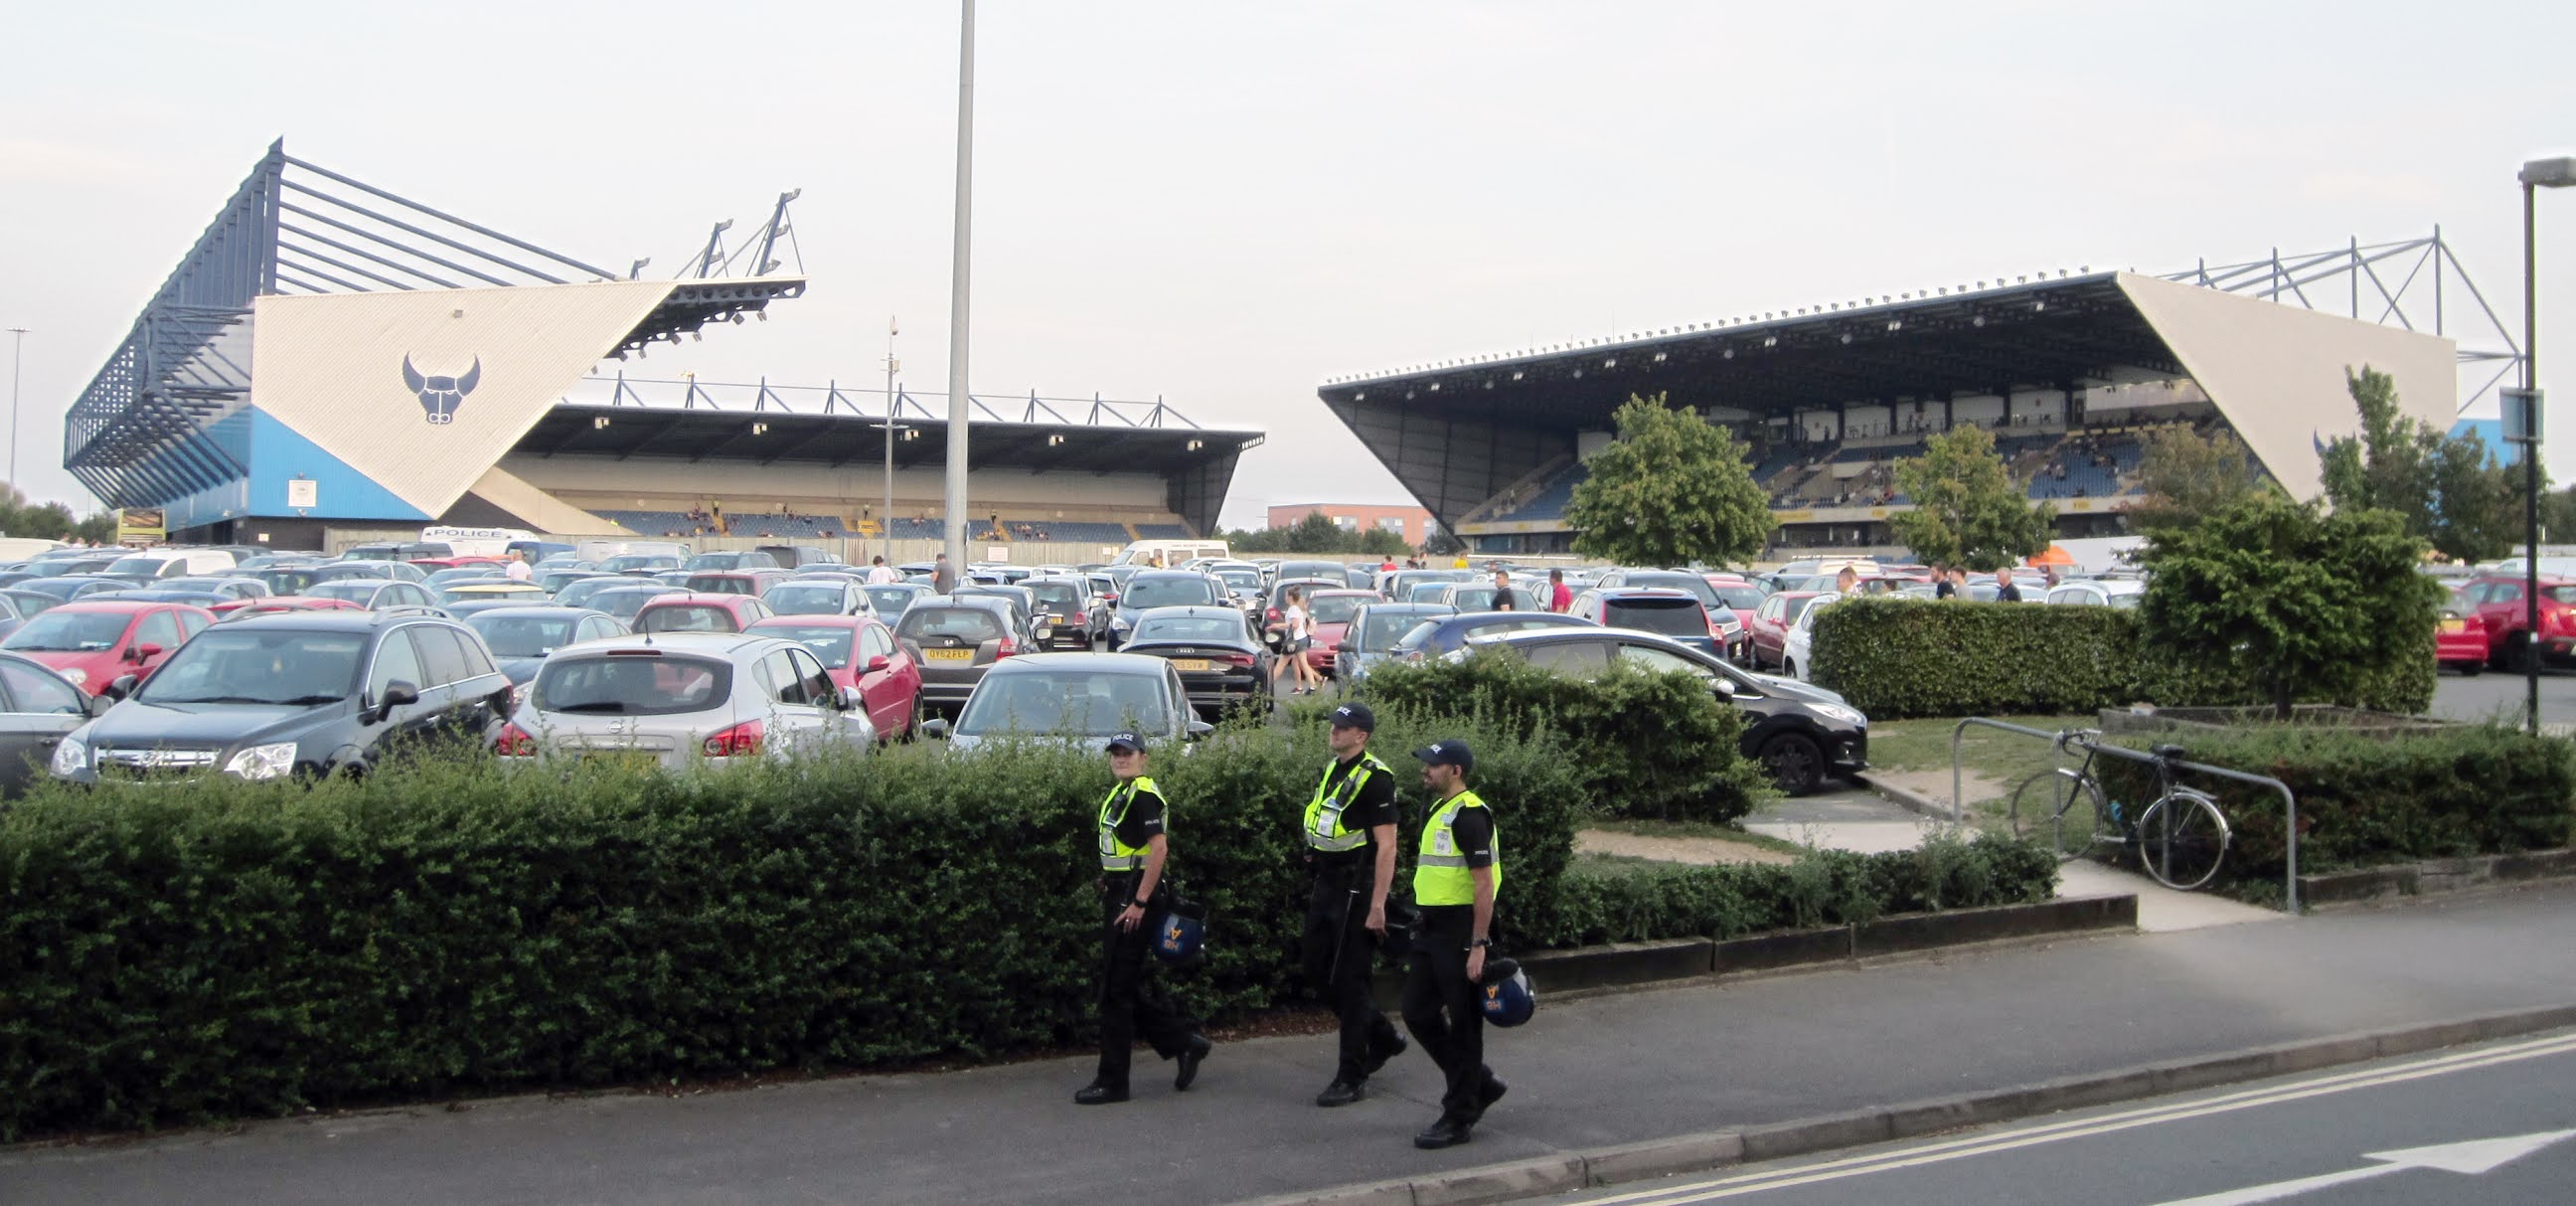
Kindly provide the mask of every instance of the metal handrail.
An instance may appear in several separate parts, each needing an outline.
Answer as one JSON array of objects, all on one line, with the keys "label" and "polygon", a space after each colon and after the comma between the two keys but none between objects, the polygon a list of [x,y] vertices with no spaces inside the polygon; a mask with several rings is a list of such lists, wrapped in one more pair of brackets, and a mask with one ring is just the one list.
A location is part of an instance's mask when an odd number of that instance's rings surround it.
[{"label": "metal handrail", "polygon": [[[2297,811],[2294,792],[2286,783],[2274,778],[2176,758],[2170,759],[2097,741],[2088,746],[2092,751],[2138,762],[2161,763],[2178,771],[2207,775],[2270,788],[2281,796],[2285,809],[2285,909],[2290,916],[2299,916]],[[1969,717],[1954,726],[1952,742],[1954,823],[1964,825],[1961,744],[1965,729],[1973,724],[2051,741],[2053,749],[2062,749],[2066,738],[2099,730],[2078,729],[2049,732],[1980,717]]]}]

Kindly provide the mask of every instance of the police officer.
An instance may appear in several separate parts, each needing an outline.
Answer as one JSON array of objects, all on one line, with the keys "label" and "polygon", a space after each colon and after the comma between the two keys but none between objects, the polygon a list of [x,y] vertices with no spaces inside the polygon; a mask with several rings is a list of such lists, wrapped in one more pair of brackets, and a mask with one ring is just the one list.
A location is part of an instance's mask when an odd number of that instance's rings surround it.
[{"label": "police officer", "polygon": [[1397,815],[1394,772],[1367,749],[1376,724],[1370,707],[1353,701],[1330,712],[1329,742],[1334,756],[1306,807],[1301,827],[1314,880],[1301,948],[1305,979],[1334,1009],[1340,1021],[1339,1056],[1335,1077],[1316,1099],[1317,1106],[1336,1107],[1363,1099],[1366,1079],[1408,1044],[1372,1001],[1375,946],[1385,935],[1387,899],[1395,868]]},{"label": "police officer", "polygon": [[1506,1087],[1483,1062],[1480,988],[1490,941],[1496,895],[1503,877],[1496,826],[1490,808],[1465,785],[1474,757],[1464,740],[1445,739],[1416,751],[1424,782],[1438,800],[1420,838],[1414,880],[1415,901],[1422,915],[1401,1007],[1406,1026],[1447,1077],[1439,1120],[1413,1138],[1417,1148],[1434,1149],[1466,1143],[1485,1110],[1504,1096]]},{"label": "police officer", "polygon": [[1104,962],[1100,998],[1101,1053],[1095,1080],[1074,1096],[1078,1105],[1103,1104],[1129,1100],[1129,1068],[1134,1040],[1140,1032],[1160,1056],[1177,1061],[1175,1090],[1188,1090],[1213,1044],[1198,1031],[1198,1022],[1179,1015],[1166,1001],[1143,997],[1142,983],[1153,930],[1148,919],[1168,908],[1166,804],[1147,772],[1148,755],[1141,735],[1125,730],[1112,736],[1106,748],[1117,782],[1102,803],[1097,820],[1097,843],[1102,870]]}]

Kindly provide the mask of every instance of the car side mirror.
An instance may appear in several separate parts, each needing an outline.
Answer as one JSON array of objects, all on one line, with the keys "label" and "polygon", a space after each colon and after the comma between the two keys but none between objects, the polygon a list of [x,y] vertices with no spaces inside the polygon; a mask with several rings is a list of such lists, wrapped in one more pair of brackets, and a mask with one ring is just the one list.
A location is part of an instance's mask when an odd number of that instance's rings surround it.
[{"label": "car side mirror", "polygon": [[417,686],[406,681],[397,680],[389,684],[384,691],[378,706],[378,719],[389,718],[395,708],[419,703],[420,695]]},{"label": "car side mirror", "polygon": [[117,700],[104,692],[98,695],[81,694],[81,703],[83,714],[88,717],[95,718],[107,712]]},{"label": "car side mirror", "polygon": [[841,686],[836,693],[840,709],[846,711],[862,711],[864,707],[864,697],[855,687]]},{"label": "car side mirror", "polygon": [[890,666],[891,658],[886,655],[875,655],[870,658],[865,667],[864,673],[876,673],[884,671]]},{"label": "car side mirror", "polygon": [[120,701],[131,696],[138,683],[137,677],[131,674],[118,677],[101,690],[100,695],[113,701]]},{"label": "car side mirror", "polygon": [[1192,719],[1185,724],[1184,733],[1184,739],[1188,741],[1196,741],[1203,738],[1215,730],[1215,725],[1202,720]]},{"label": "car side mirror", "polygon": [[945,740],[950,736],[950,724],[945,718],[933,718],[924,721],[920,726],[920,734],[934,739]]},{"label": "car side mirror", "polygon": [[138,663],[160,656],[164,651],[164,647],[159,644],[146,642],[128,648],[125,656],[126,660]]}]

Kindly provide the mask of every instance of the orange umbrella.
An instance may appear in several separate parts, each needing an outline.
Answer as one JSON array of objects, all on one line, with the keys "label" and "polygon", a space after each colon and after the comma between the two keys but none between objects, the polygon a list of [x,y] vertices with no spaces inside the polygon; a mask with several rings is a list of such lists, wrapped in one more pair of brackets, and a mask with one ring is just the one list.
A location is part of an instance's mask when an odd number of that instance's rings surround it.
[{"label": "orange umbrella", "polygon": [[2027,564],[2034,567],[2054,566],[2071,566],[2075,564],[2075,560],[2070,553],[2061,546],[2052,544],[2042,553],[2028,559]]}]

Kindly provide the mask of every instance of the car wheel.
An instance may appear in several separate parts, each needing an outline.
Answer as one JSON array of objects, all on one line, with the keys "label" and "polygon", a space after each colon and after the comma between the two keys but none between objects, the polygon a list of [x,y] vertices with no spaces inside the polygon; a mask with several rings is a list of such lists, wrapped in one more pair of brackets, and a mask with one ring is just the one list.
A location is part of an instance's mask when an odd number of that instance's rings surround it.
[{"label": "car wheel", "polygon": [[2476,661],[2464,661],[2458,664],[2459,672],[2465,677],[2474,677],[2480,674],[2484,668],[2483,663]]},{"label": "car wheel", "polygon": [[1762,748],[1759,759],[1784,793],[1795,797],[1813,793],[1821,783],[1824,771],[1823,751],[1812,738],[1800,733],[1785,733],[1770,739]]},{"label": "car wheel", "polygon": [[1798,678],[1795,662],[1784,656],[1780,673],[1785,677]]}]

